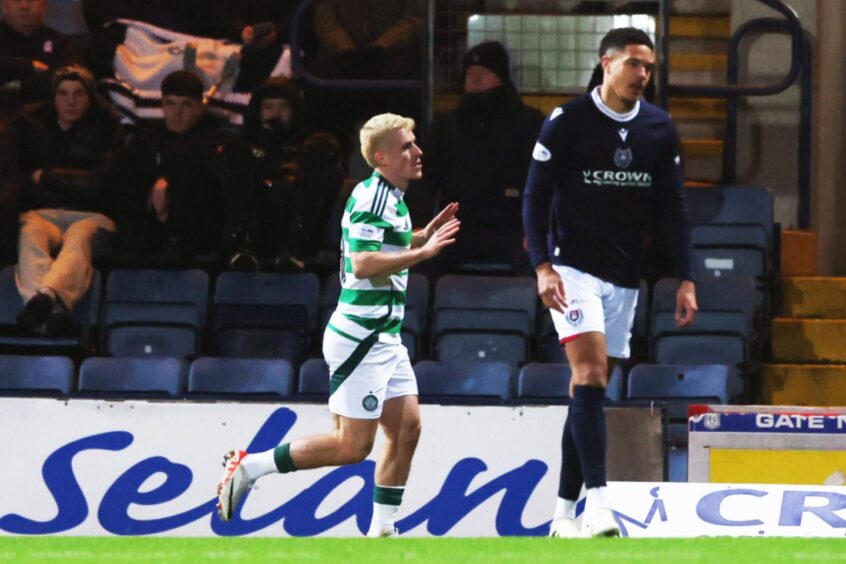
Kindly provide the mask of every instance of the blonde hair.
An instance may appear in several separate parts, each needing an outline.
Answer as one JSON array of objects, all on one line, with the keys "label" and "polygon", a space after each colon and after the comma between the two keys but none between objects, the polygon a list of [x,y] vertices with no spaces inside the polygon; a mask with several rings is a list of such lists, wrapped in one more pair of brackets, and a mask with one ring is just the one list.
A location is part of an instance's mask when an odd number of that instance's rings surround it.
[{"label": "blonde hair", "polygon": [[413,119],[390,113],[384,113],[372,117],[361,127],[360,134],[361,154],[370,167],[375,168],[378,166],[375,157],[375,153],[381,149],[381,144],[388,133],[394,130],[405,130],[412,131],[415,127],[415,122]]}]

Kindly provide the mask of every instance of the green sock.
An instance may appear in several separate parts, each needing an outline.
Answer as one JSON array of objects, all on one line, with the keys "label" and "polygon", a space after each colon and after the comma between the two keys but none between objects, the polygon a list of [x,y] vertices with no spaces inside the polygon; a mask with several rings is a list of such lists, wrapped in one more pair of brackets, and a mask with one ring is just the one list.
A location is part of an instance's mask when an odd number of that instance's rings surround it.
[{"label": "green sock", "polygon": [[290,443],[286,443],[275,448],[273,453],[274,459],[277,469],[280,473],[286,473],[296,471],[297,469],[291,456],[290,449]]},{"label": "green sock", "polygon": [[401,503],[405,487],[390,487],[375,485],[373,499],[375,504],[386,505],[399,506]]}]

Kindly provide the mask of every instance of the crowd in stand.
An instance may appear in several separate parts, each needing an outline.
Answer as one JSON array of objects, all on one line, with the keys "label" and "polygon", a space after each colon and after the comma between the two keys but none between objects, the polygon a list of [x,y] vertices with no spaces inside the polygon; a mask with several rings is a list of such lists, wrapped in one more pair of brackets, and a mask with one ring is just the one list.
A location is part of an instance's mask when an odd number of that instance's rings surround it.
[{"label": "crowd in stand", "polygon": [[[354,97],[336,91],[302,90],[293,79],[271,73],[287,40],[297,1],[263,0],[240,2],[82,2],[89,34],[72,38],[44,25],[46,0],[4,0],[0,35],[0,265],[16,264],[16,283],[24,305],[18,318],[19,329],[29,334],[56,335],[71,330],[69,314],[90,286],[95,260],[110,268],[179,268],[198,266],[218,269],[328,272],[337,266],[334,250],[338,206],[342,204],[355,123],[369,114],[392,110],[410,115],[419,113],[416,97],[364,93]],[[414,189],[424,202],[458,201],[468,236],[426,274],[437,275],[483,262],[526,266],[520,215],[520,200],[529,159],[543,116],[524,104],[511,81],[507,51],[498,43],[485,43],[472,48],[464,58],[465,88],[458,109],[436,117],[424,148],[430,157],[423,185]],[[208,105],[209,86],[186,58],[160,82],[162,120],[127,120],[98,85],[100,79],[114,77],[113,61],[126,35],[126,20],[138,20],[183,33],[241,42],[239,75],[233,89],[252,94],[241,123]],[[424,9],[421,0],[398,0],[390,3],[323,0],[314,6],[314,56],[309,59],[310,71],[326,79],[407,79],[419,76]],[[431,207],[426,205],[415,223],[424,223]]]}]

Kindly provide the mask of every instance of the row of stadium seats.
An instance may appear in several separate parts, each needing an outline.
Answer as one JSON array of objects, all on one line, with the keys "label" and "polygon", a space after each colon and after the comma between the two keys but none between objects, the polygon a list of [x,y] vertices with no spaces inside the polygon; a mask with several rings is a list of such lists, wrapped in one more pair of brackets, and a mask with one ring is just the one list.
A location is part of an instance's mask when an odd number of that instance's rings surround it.
[{"label": "row of stadium seats", "polygon": [[[198,358],[192,362],[171,358],[125,358],[91,357],[80,364],[76,386],[73,360],[67,357],[54,356],[0,355],[0,392],[17,394],[36,392],[63,395],[78,393],[104,393],[119,397],[125,394],[180,396],[187,394],[204,394],[236,397],[253,395],[276,399],[297,397],[323,400],[328,396],[329,374],[327,364],[321,359],[309,359],[297,370],[285,359]],[[493,404],[517,399],[522,403],[566,403],[571,371],[567,365],[531,363],[516,371],[504,362],[443,363],[436,361],[421,361],[414,365],[421,396],[442,402],[460,398],[486,399]],[[686,404],[693,402],[727,403],[729,368],[721,365],[678,366],[641,364],[632,367],[625,385],[622,371],[615,370],[607,391],[608,400],[643,399],[671,401],[670,421],[686,420]]]},{"label": "row of stadium seats", "polygon": [[[115,357],[169,357],[189,359],[205,354],[230,358],[283,358],[296,368],[309,357],[319,353],[320,333],[334,310],[341,288],[337,276],[329,277],[322,292],[319,279],[312,273],[287,274],[224,272],[217,279],[211,294],[209,274],[201,270],[162,271],[146,270],[115,270],[110,273],[101,299],[99,275],[74,314],[84,330],[80,338],[35,338],[6,333],[0,335],[0,352],[39,352],[38,347],[60,353],[72,346],[84,347],[87,338],[91,349]],[[502,361],[515,368],[533,360],[557,363],[566,362],[546,310],[539,308],[534,279],[522,277],[444,276],[437,281],[431,306],[428,280],[423,275],[413,274],[409,277],[409,290],[402,336],[413,360],[428,358],[449,362]],[[643,282],[633,330],[633,356],[637,360],[668,364],[725,364],[733,367],[732,396],[745,392],[741,366],[760,357],[761,329],[765,302],[760,282],[750,277],[703,279],[696,288],[700,310],[694,325],[678,331],[674,319],[676,279],[661,279],[651,291]],[[11,325],[20,306],[11,267],[0,272],[0,324]]]}]

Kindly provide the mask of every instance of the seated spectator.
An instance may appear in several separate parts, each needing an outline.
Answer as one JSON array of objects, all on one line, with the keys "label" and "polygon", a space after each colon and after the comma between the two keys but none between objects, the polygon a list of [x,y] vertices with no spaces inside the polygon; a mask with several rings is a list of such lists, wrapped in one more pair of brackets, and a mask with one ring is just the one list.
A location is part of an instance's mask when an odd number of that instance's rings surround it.
[{"label": "seated spectator", "polygon": [[315,7],[315,31],[318,42],[318,49],[312,65],[316,73],[325,78],[419,78],[423,32],[424,2],[420,0],[395,0],[388,2],[377,0],[353,2],[342,0],[323,0]]},{"label": "seated spectator", "polygon": [[25,305],[18,319],[19,326],[26,331],[42,334],[62,333],[70,329],[69,314],[90,286],[93,272],[92,259],[104,249],[102,236],[115,231],[115,223],[104,214],[104,181],[113,161],[113,156],[123,140],[119,117],[110,106],[96,95],[94,79],[88,70],[79,66],[70,66],[57,70],[53,79],[54,100],[29,107],[19,115],[15,123],[17,133],[20,168],[26,179],[24,198],[26,211],[19,217],[21,221],[16,283]]},{"label": "seated spectator", "polygon": [[[342,0],[321,0],[315,7],[314,29],[317,40],[316,52],[309,59],[308,65],[311,72],[323,79],[397,79],[416,80],[421,78],[425,4],[422,0],[369,0],[353,2]],[[315,89],[309,92],[309,121],[317,130],[330,131],[335,134],[347,155],[357,153],[353,146],[357,141],[360,122],[372,115],[387,112],[420,118],[420,92],[413,90],[365,91],[343,91]]]},{"label": "seated spectator", "polygon": [[523,246],[523,234],[521,213],[523,188],[534,145],[544,119],[540,112],[524,104],[510,79],[509,60],[505,47],[496,42],[484,42],[470,49],[463,60],[464,90],[457,109],[435,116],[431,126],[425,154],[427,172],[425,179],[440,202],[458,202],[462,211],[462,232],[455,244],[443,252],[434,263],[445,273],[465,263],[496,262],[512,265],[528,264]]},{"label": "seated spectator", "polygon": [[21,207],[22,182],[19,171],[15,137],[6,125],[0,121],[0,267],[16,262],[18,221]]},{"label": "seated spectator", "polygon": [[282,77],[268,79],[253,93],[245,129],[253,148],[252,153],[260,185],[258,198],[261,247],[267,252],[275,255],[274,268],[281,271],[303,269],[307,261],[316,255],[323,240],[329,216],[338,197],[344,178],[340,149],[334,137],[326,133],[309,133],[306,127],[301,90],[291,81]]},{"label": "seated spectator", "polygon": [[58,31],[44,25],[43,21],[46,9],[46,0],[2,0],[4,19],[0,24],[0,112],[12,112],[25,103],[49,100],[51,95],[49,71],[79,61],[79,54],[68,37]]},{"label": "seated spectator", "polygon": [[124,266],[182,267],[196,255],[215,254],[226,266],[249,268],[257,267],[255,260],[246,250],[252,231],[252,185],[249,148],[232,132],[226,129],[227,123],[208,112],[202,102],[204,86],[197,76],[187,71],[178,71],[167,75],[162,84],[163,121],[136,136],[120,155],[112,179],[113,209],[120,228],[120,254],[117,264]]}]

